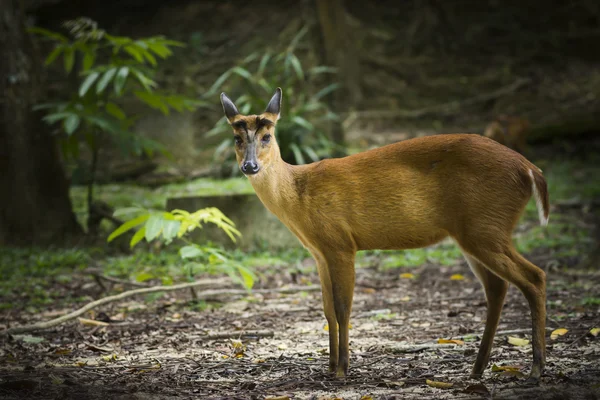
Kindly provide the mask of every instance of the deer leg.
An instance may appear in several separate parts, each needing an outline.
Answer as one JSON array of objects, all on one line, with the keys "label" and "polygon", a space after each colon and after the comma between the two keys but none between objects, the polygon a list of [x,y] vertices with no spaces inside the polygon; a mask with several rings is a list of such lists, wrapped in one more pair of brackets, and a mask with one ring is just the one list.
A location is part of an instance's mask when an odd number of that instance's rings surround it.
[{"label": "deer leg", "polygon": [[471,256],[465,254],[465,257],[470,267],[483,286],[485,292],[487,303],[487,315],[485,328],[477,357],[471,375],[472,378],[480,378],[488,364],[494,338],[499,321],[505,297],[508,287],[508,283],[491,272],[482,264],[477,260]]}]

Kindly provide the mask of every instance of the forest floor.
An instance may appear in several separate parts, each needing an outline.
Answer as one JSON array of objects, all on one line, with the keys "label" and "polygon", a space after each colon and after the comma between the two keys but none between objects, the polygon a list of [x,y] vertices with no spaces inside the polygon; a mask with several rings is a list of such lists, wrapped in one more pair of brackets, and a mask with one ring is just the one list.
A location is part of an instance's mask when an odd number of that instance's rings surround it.
[{"label": "forest floor", "polygon": [[[0,396],[6,399],[91,399],[264,398],[268,396],[286,396],[299,399],[320,398],[366,399],[371,398],[451,398],[594,399],[600,397],[600,335],[591,328],[600,328],[600,270],[575,268],[578,257],[554,259],[539,251],[528,258],[548,271],[548,299],[547,366],[539,386],[527,386],[525,380],[532,358],[531,344],[512,345],[513,338],[531,339],[529,311],[523,296],[513,287],[509,290],[490,363],[481,381],[470,380],[469,376],[484,325],[486,305],[482,290],[464,262],[444,267],[427,263],[411,271],[412,276],[399,274],[397,269],[381,270],[375,266],[358,268],[351,331],[351,365],[348,379],[336,379],[327,373],[327,334],[318,291],[304,291],[301,285],[318,285],[318,277],[314,270],[299,277],[282,270],[268,272],[270,276],[260,288],[282,288],[300,281],[299,291],[289,294],[255,294],[207,299],[195,308],[187,295],[165,295],[155,302],[128,301],[105,306],[89,317],[105,321],[108,315],[113,322],[105,326],[89,326],[79,323],[69,323],[54,329],[1,341]],[[101,291],[88,276],[79,275],[68,285],[90,291]],[[53,310],[37,316],[11,315],[10,320],[47,319],[67,310]],[[442,389],[429,386],[427,380],[452,384],[450,388]],[[567,329],[567,333],[551,340],[550,333],[559,328]],[[439,344],[438,339],[455,339],[457,343]]]},{"label": "forest floor", "polygon": [[[588,156],[566,158],[556,153],[537,162],[547,176],[552,202],[550,226],[539,228],[534,203],[529,204],[514,237],[517,248],[547,273],[547,365],[539,386],[529,386],[525,383],[532,359],[529,309],[523,295],[513,286],[509,290],[489,366],[480,382],[469,379],[486,319],[486,301],[481,288],[453,243],[446,242],[428,249],[399,252],[360,252],[356,262],[357,277],[350,333],[350,370],[348,378],[339,380],[327,373],[328,334],[322,310],[315,265],[304,250],[240,252],[231,253],[255,272],[258,278],[252,292],[211,296],[194,301],[189,291],[159,293],[108,304],[84,315],[90,322],[75,320],[54,328],[25,335],[0,336],[0,397],[6,399],[121,399],[221,398],[258,399],[269,397],[304,399],[400,399],[445,398],[600,399],[600,269],[588,255],[597,243],[598,221],[596,200],[600,197],[598,156],[593,148]],[[3,249],[0,253],[0,329],[54,318],[95,299],[130,289],[128,284],[94,280],[88,268],[92,265],[104,275],[139,284],[158,284],[165,275],[177,283],[185,280],[177,252],[149,247],[129,255],[107,245],[76,249]],[[296,288],[286,295],[273,290]],[[454,342],[439,343],[440,338]]]}]

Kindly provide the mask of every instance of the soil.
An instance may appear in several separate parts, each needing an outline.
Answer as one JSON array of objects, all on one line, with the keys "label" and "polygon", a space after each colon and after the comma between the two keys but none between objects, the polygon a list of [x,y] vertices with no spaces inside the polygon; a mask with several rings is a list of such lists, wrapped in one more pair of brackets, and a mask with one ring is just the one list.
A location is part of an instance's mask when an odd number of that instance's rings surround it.
[{"label": "soil", "polygon": [[[267,294],[209,299],[194,311],[189,293],[167,294],[151,302],[138,300],[112,304],[86,317],[112,321],[106,326],[89,326],[75,321],[21,340],[0,338],[0,396],[5,399],[131,399],[216,398],[262,399],[269,396],[282,396],[297,399],[335,398],[354,399],[490,398],[499,399],[595,399],[600,397],[600,338],[589,333],[591,328],[600,327],[599,305],[583,299],[600,299],[600,273],[577,267],[580,257],[557,258],[540,251],[527,257],[548,272],[547,365],[539,386],[528,386],[526,379],[532,358],[531,344],[516,346],[508,342],[508,337],[531,339],[529,311],[525,300],[514,286],[509,291],[488,369],[480,382],[469,378],[486,318],[486,304],[482,289],[464,262],[454,266],[426,265],[412,270],[414,279],[402,279],[398,269],[382,271],[375,265],[357,268],[357,281],[350,333],[351,363],[348,379],[337,379],[327,373],[328,342],[319,291],[300,291],[292,294]],[[261,288],[278,288],[290,285],[319,285],[316,272],[299,275],[281,269],[270,273]],[[54,310],[43,315],[10,315],[7,321],[11,324],[48,318],[66,310]],[[81,275],[79,287],[104,295],[89,277]],[[429,386],[427,380],[453,384],[450,388],[442,389]],[[568,333],[551,340],[549,333],[558,328],[566,328]],[[456,344],[437,344],[440,338],[461,340]],[[493,371],[509,365],[508,371]]]}]

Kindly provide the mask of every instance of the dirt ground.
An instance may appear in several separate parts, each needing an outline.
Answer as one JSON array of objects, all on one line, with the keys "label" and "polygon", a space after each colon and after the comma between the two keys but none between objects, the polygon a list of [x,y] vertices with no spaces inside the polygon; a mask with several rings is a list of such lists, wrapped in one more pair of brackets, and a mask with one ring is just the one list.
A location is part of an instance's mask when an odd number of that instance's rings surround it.
[{"label": "dirt ground", "polygon": [[[207,299],[204,305],[214,305],[221,301],[221,306],[191,312],[188,294],[166,295],[150,303],[137,300],[113,304],[99,310],[95,318],[121,320],[105,326],[88,326],[75,322],[47,331],[33,334],[33,340],[0,339],[0,396],[5,399],[167,399],[175,398],[260,399],[270,396],[286,396],[296,399],[338,398],[351,399],[491,398],[498,399],[595,399],[600,397],[600,338],[589,334],[591,328],[600,326],[599,305],[581,300],[600,297],[600,273],[575,268],[576,259],[563,259],[559,269],[555,260],[541,252],[528,257],[548,271],[548,319],[547,366],[539,387],[526,386],[525,380],[532,358],[531,345],[518,346],[508,343],[508,337],[530,338],[529,310],[523,297],[513,286],[509,291],[489,367],[480,382],[468,379],[485,321],[485,300],[482,290],[465,263],[449,267],[428,265],[413,270],[414,279],[402,278],[397,269],[382,272],[374,267],[358,268],[351,332],[351,364],[349,378],[340,380],[327,374],[327,334],[318,291],[311,290],[285,294],[265,294]],[[282,269],[267,280],[263,287],[276,288],[318,284],[316,272],[295,277]],[[427,380],[453,384],[450,388],[442,389],[429,386]],[[565,335],[550,339],[550,332],[558,328],[568,329]],[[90,278],[82,276],[82,285],[96,290]],[[438,344],[440,338],[461,340],[456,343]],[[48,319],[62,310],[55,310],[37,318]],[[14,315],[11,319],[20,320],[26,316]],[[498,366],[510,368],[496,372]]]}]

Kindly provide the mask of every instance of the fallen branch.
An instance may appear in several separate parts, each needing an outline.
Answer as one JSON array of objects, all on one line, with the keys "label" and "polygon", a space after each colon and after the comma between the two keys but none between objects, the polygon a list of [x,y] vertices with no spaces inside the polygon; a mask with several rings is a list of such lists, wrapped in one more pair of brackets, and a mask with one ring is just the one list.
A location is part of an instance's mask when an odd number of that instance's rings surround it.
[{"label": "fallen branch", "polygon": [[298,286],[285,288],[275,289],[257,289],[250,292],[246,290],[240,289],[222,289],[206,290],[201,292],[197,294],[198,299],[204,299],[214,297],[221,295],[240,295],[255,294],[284,293],[293,293],[301,291],[309,292],[321,290],[321,287],[317,285],[312,285],[310,286]]},{"label": "fallen branch", "polygon": [[0,331],[0,335],[15,334],[30,332],[46,329],[56,326],[80,316],[86,312],[94,308],[102,305],[138,295],[160,292],[168,292],[200,286],[212,286],[224,282],[224,280],[219,280],[208,279],[192,282],[169,286],[157,286],[137,289],[120,293],[121,294],[105,297],[89,303],[75,311],[65,315],[46,322],[43,322],[11,328]]},{"label": "fallen branch", "polygon": [[[214,286],[228,281],[222,280],[217,280],[207,279],[193,282],[169,286],[157,286],[132,290],[121,293],[117,295],[110,296],[91,302],[80,308],[70,313],[46,322],[41,322],[34,324],[21,326],[7,329],[0,331],[0,335],[16,334],[36,331],[50,328],[56,326],[80,316],[86,312],[96,307],[137,295],[161,292],[169,292],[201,286]],[[244,295],[256,293],[292,293],[302,291],[313,291],[320,290],[320,286],[316,285],[301,287],[293,287],[277,289],[260,289],[250,292],[243,289],[220,289],[208,290],[198,293],[198,299],[206,298],[221,295]]]},{"label": "fallen branch", "polygon": [[241,331],[239,332],[226,332],[206,335],[201,337],[200,340],[209,340],[228,339],[230,338],[237,339],[253,337],[274,337],[274,331]]},{"label": "fallen branch", "polygon": [[343,123],[344,126],[350,126],[357,118],[410,118],[414,119],[423,117],[430,114],[434,114],[442,116],[446,115],[450,115],[465,106],[481,103],[498,98],[507,94],[511,93],[532,82],[527,78],[520,78],[511,84],[488,93],[484,93],[467,99],[462,101],[453,101],[445,103],[414,110],[405,110],[401,109],[395,110],[370,110],[350,113]]}]

